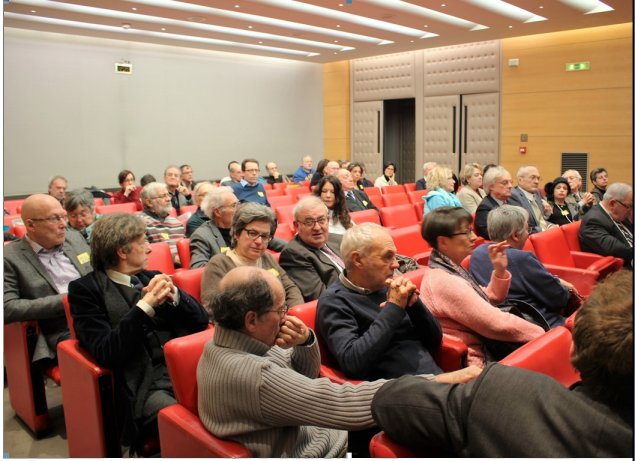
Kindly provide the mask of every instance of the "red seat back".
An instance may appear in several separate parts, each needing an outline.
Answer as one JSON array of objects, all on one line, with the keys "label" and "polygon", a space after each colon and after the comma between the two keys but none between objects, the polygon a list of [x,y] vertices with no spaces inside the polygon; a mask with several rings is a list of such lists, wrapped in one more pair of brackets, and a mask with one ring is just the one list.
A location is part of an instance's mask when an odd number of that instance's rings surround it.
[{"label": "red seat back", "polygon": [[368,186],[370,187],[365,187],[362,189],[366,194],[370,196],[372,194],[377,194],[381,195],[381,188],[373,186]]},{"label": "red seat back", "polygon": [[292,224],[288,223],[279,223],[275,233],[275,237],[278,238],[289,241],[295,236],[295,231],[293,228]]},{"label": "red seat back", "polygon": [[391,236],[395,244],[397,251],[399,254],[412,257],[418,254],[428,251],[432,249],[426,241],[422,238],[419,224],[409,225],[409,226],[392,229],[389,230]]},{"label": "red seat back", "polygon": [[371,222],[376,224],[381,225],[381,223],[378,212],[373,209],[366,209],[368,210],[363,210],[352,212],[350,212],[350,216],[353,221],[358,224],[365,222]]},{"label": "red seat back", "polygon": [[181,215],[188,213],[194,214],[197,211],[198,207],[197,205],[185,205],[180,207],[180,211]]},{"label": "red seat back", "polygon": [[294,222],[293,214],[293,210],[296,205],[286,205],[280,206],[274,209],[278,219],[278,223],[285,223],[293,227],[293,220]]},{"label": "red seat back", "polygon": [[392,440],[382,431],[373,436],[370,442],[369,448],[370,456],[373,458],[417,458],[422,455],[410,449],[398,444]]},{"label": "red seat back", "polygon": [[186,292],[195,298],[200,303],[202,303],[201,294],[201,289],[202,279],[205,269],[205,267],[176,271],[172,277],[174,284],[180,289]]},{"label": "red seat back", "polygon": [[311,194],[311,190],[307,187],[301,186],[299,187],[288,187],[284,189],[286,195],[292,196],[297,202],[297,195],[302,194]]},{"label": "red seat back", "polygon": [[122,213],[137,213],[136,203],[132,202],[127,203],[122,203],[118,204],[104,205],[96,206],[95,210],[97,214]]},{"label": "red seat back", "polygon": [[412,183],[404,183],[403,186],[405,191],[407,192],[414,191],[416,187],[416,183],[414,182],[410,182]]},{"label": "red seat back", "polygon": [[185,238],[178,240],[176,244],[180,262],[182,268],[187,269],[189,268],[191,260],[190,239],[188,238]]},{"label": "red seat back", "polygon": [[381,190],[382,194],[401,193],[405,193],[406,191],[403,186],[404,185],[389,185],[381,187]]},{"label": "red seat back", "polygon": [[396,192],[388,193],[383,195],[384,206],[393,206],[407,204],[411,204],[409,197],[404,193]]},{"label": "red seat back", "polygon": [[407,272],[403,275],[409,279],[418,287],[416,288],[420,288],[422,281],[423,278],[428,270],[428,267],[420,267],[420,268],[413,271]]},{"label": "red seat back", "polygon": [[398,228],[418,224],[418,221],[416,213],[412,204],[405,204],[391,207],[383,207],[380,211],[382,223],[386,227],[393,227]]},{"label": "red seat back", "polygon": [[574,221],[573,222],[559,227],[564,236],[568,244],[569,250],[574,251],[581,251],[579,240],[579,233],[581,225],[581,221]]},{"label": "red seat back", "polygon": [[552,228],[544,231],[533,234],[529,237],[539,260],[544,264],[550,264],[571,267],[576,267],[574,260],[570,252],[569,247],[562,232],[559,228]]},{"label": "red seat back", "polygon": [[267,198],[270,204],[271,208],[275,210],[278,206],[286,206],[295,204],[297,200],[297,197],[293,195],[289,195],[269,196],[268,194]]},{"label": "red seat back", "polygon": [[[265,193],[269,202],[271,203],[270,199],[273,197],[277,197],[284,196],[284,189],[282,188],[277,188],[273,187],[275,188],[270,190],[265,189]],[[281,183],[276,183],[276,185],[277,185]]]},{"label": "red seat back", "polygon": [[384,205],[383,197],[381,193],[375,192],[373,193],[367,193],[368,197],[375,207],[379,209],[383,207]]},{"label": "red seat back", "polygon": [[22,205],[25,199],[19,199],[15,200],[5,200],[3,204],[4,209],[8,211],[11,215],[19,215],[21,210]]},{"label": "red seat back", "polygon": [[168,275],[173,275],[175,271],[175,268],[170,248],[168,242],[157,242],[149,244],[152,250],[150,254],[148,255],[147,270],[156,270]]}]

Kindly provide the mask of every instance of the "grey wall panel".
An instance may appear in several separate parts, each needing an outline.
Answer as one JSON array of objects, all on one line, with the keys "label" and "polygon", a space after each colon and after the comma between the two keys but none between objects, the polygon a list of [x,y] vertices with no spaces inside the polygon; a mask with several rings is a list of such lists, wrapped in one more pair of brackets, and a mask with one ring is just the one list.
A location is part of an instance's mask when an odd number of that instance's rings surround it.
[{"label": "grey wall panel", "polygon": [[424,62],[424,96],[497,92],[500,88],[500,40],[484,42],[472,43],[428,49],[424,50],[423,56]]},{"label": "grey wall panel", "polygon": [[441,164],[448,165],[456,172],[459,165],[460,103],[460,97],[456,95],[450,96],[423,97],[423,125],[424,129],[423,140],[423,162],[433,161]]},{"label": "grey wall panel", "polygon": [[408,52],[359,59],[351,61],[352,90],[353,100],[357,102],[381,100],[410,98],[415,97],[415,76],[414,53]]},{"label": "grey wall panel", "polygon": [[383,101],[371,101],[369,102],[357,102],[352,104],[351,117],[352,134],[351,139],[352,146],[351,151],[351,157],[353,161],[364,162],[366,169],[366,177],[373,182],[378,176],[382,174],[383,154]]},{"label": "grey wall panel", "polygon": [[[498,164],[499,160],[499,136],[500,112],[499,93],[487,93],[483,94],[465,95],[462,98],[463,112],[463,119],[467,121],[467,139],[464,134],[462,146],[461,164],[474,162],[484,165],[491,163]],[[464,116],[467,108],[467,117]]]}]

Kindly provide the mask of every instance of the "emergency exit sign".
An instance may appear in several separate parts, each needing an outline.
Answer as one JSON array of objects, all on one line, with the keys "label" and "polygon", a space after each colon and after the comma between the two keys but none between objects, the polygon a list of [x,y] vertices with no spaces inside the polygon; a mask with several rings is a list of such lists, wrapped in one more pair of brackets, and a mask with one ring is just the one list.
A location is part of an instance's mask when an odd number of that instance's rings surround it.
[{"label": "emergency exit sign", "polygon": [[589,70],[590,68],[590,62],[585,62],[567,63],[565,68],[567,72],[574,71],[578,71]]}]

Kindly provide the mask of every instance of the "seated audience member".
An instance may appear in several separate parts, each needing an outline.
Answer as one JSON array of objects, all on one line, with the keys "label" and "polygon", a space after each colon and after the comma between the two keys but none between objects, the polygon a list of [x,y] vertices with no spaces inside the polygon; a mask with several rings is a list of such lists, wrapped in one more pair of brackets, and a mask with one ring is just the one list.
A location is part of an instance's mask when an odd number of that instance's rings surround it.
[{"label": "seated audience member", "polygon": [[168,190],[165,184],[155,182],[147,185],[142,189],[141,198],[145,211],[137,213],[146,224],[146,234],[150,243],[154,243],[164,241],[168,242],[174,262],[178,265],[180,262],[176,246],[176,242],[184,237],[184,226],[180,221],[169,214],[172,208],[170,197]]},{"label": "seated audience member", "polygon": [[307,180],[311,180],[312,176],[315,172],[315,169],[313,169],[313,161],[310,155],[303,157],[301,166],[295,171],[292,177],[293,182],[298,183]]},{"label": "seated audience member", "polygon": [[241,203],[248,202],[255,202],[269,207],[270,205],[267,198],[264,187],[258,180],[260,170],[258,161],[254,159],[244,159],[241,165],[243,175],[243,179],[238,183],[232,186],[235,195]]},{"label": "seated audience member", "polygon": [[518,185],[512,189],[512,194],[509,200],[509,204],[520,206],[527,210],[529,217],[529,228],[530,234],[540,232],[552,226],[547,220],[552,215],[552,207],[541,197],[539,187],[540,175],[539,170],[534,166],[531,165],[527,166],[522,166],[518,169],[517,176]]},{"label": "seated audience member", "polygon": [[579,236],[580,246],[583,251],[591,252],[606,256],[613,256],[623,258],[627,267],[633,267],[633,205],[632,186],[622,183],[615,183],[608,186],[601,202],[592,208],[583,216]]},{"label": "seated audience member", "polygon": [[193,178],[193,170],[191,166],[187,164],[184,164],[179,167],[181,174],[181,185],[185,187],[192,194],[197,183]]},{"label": "seated audience member", "polygon": [[21,209],[21,217],[27,230],[25,237],[4,247],[4,324],[21,321],[37,320],[42,334],[38,338],[32,358],[33,361],[56,357],[56,346],[59,341],[70,338],[66,320],[63,299],[68,290],[68,283],[92,271],[90,261],[90,249],[81,235],[72,229],[67,229],[67,218],[66,213],[56,198],[43,194],[36,194],[26,198]]},{"label": "seated audience member", "polygon": [[240,164],[236,161],[232,161],[228,163],[227,168],[230,176],[225,177],[220,180],[220,186],[226,186],[233,187],[233,185],[240,183],[243,178],[243,173]]},{"label": "seated audience member", "polygon": [[[206,344],[198,366],[199,415],[204,426],[214,435],[241,443],[249,449],[255,458],[322,458],[343,457],[348,451],[357,452],[346,432],[373,429],[370,406],[373,396],[385,381],[365,382],[355,385],[333,383],[327,379],[319,379],[320,356],[315,334],[298,318],[288,315],[283,288],[278,278],[269,271],[254,267],[238,267],[225,275],[211,301],[211,306],[216,323],[214,337]],[[481,372],[472,367],[434,377],[438,382],[467,382]],[[368,448],[365,442],[360,451]]]},{"label": "seated audience member", "polygon": [[264,178],[268,184],[281,183],[289,183],[290,181],[286,175],[282,174],[278,171],[278,165],[274,162],[270,162],[266,164],[266,169],[269,175]]},{"label": "seated audience member", "polygon": [[342,185],[338,179],[332,174],[321,179],[314,191],[313,194],[321,199],[327,207],[329,211],[329,234],[336,234],[343,235],[347,229],[354,225],[350,217],[347,207]]},{"label": "seated audience member", "polygon": [[346,169],[339,169],[336,175],[341,184],[344,193],[346,198],[346,206],[349,212],[359,211],[369,209],[377,210],[377,209],[368,196],[364,191],[357,188],[351,172]]},{"label": "seated audience member", "polygon": [[580,373],[582,381],[571,390],[545,375],[527,370],[495,364],[489,365],[478,378],[467,384],[453,386],[407,377],[387,383],[376,393],[372,406],[373,418],[394,442],[414,449],[436,447],[461,457],[472,458],[584,458],[588,457],[633,458],[633,313],[632,274],[625,270],[610,276],[595,288],[575,317],[571,363]]},{"label": "seated audience member", "polygon": [[603,200],[603,196],[607,188],[608,184],[608,173],[606,169],[602,167],[593,169],[590,173],[590,179],[595,188],[590,192],[593,196],[595,205],[599,204]]},{"label": "seated audience member", "polygon": [[467,163],[464,166],[460,174],[460,181],[463,187],[456,194],[462,206],[471,214],[475,214],[478,206],[486,195],[485,191],[482,188],[483,183],[482,168],[478,163]]},{"label": "seated audience member", "polygon": [[232,248],[222,253],[217,254],[210,259],[205,269],[202,281],[201,292],[201,297],[207,310],[210,314],[210,302],[223,276],[231,269],[241,266],[254,266],[266,269],[277,276],[285,288],[285,297],[288,307],[304,303],[300,290],[267,250],[267,245],[272,239],[276,229],[277,221],[275,213],[267,206],[249,202],[239,206],[234,215],[231,228],[232,242]]},{"label": "seated audience member", "polygon": [[208,218],[201,208],[201,204],[208,193],[217,187],[213,184],[207,181],[203,181],[196,184],[193,191],[194,201],[197,206],[197,210],[191,215],[186,224],[186,228],[185,237],[190,238],[195,231],[203,224],[208,221]]},{"label": "seated audience member", "polygon": [[380,226],[372,223],[363,223],[348,230],[342,241],[341,250],[346,270],[319,298],[317,310],[316,325],[318,333],[325,342],[341,369],[349,378],[366,380],[397,377],[406,374],[437,374],[441,371],[429,352],[436,349],[441,345],[442,331],[438,322],[419,299],[417,287],[406,277],[393,275],[399,265],[396,258],[396,248],[388,231]]},{"label": "seated audience member", "polygon": [[338,161],[333,161],[326,159],[324,159],[319,162],[315,173],[312,177],[310,183],[310,187],[312,188],[318,184],[320,180],[329,175],[333,175],[340,169]]},{"label": "seated audience member", "polygon": [[[508,263],[507,269],[512,276],[507,298],[522,301],[532,305],[540,312],[551,327],[565,324],[560,312],[567,304],[572,292],[577,291],[573,285],[549,273],[535,255],[529,251],[523,251],[523,247],[529,235],[528,230],[528,214],[523,208],[511,205],[503,205],[491,211],[488,216],[488,231],[493,243],[506,242],[509,246],[506,251]],[[489,282],[493,269],[489,256],[489,244],[483,244],[476,248],[471,256],[469,270],[470,274],[480,286],[486,286]]]},{"label": "seated audience member", "polygon": [[193,204],[191,192],[180,183],[181,179],[181,173],[179,168],[175,165],[169,165],[164,172],[164,181],[167,188],[172,206],[175,209],[177,216],[181,215],[181,206],[191,205]]},{"label": "seated audience member", "polygon": [[513,186],[511,176],[504,167],[492,166],[484,173],[483,180],[484,190],[487,194],[478,206],[475,215],[475,229],[477,235],[487,240],[490,240],[487,230],[487,215],[493,209],[498,207],[503,204],[507,203],[512,193]]},{"label": "seated audience member", "polygon": [[231,246],[231,223],[239,203],[231,187],[221,186],[208,193],[202,203],[201,208],[208,219],[193,233],[190,239],[190,247],[191,257],[190,268],[205,267],[213,255],[226,252]]},{"label": "seated audience member", "polygon": [[145,271],[151,249],[145,237],[145,225],[142,219],[132,214],[117,213],[105,216],[95,224],[91,241],[93,272],[69,284],[69,302],[75,330],[80,345],[88,351],[99,364],[112,369],[115,376],[115,390],[122,430],[121,444],[130,448],[131,454],[140,454],[144,433],[157,431],[156,421],[158,410],[176,402],[163,354],[163,345],[171,339],[207,329],[208,322],[204,309],[194,298],[174,286],[169,276],[156,271]]},{"label": "seated audience member", "polygon": [[52,177],[49,181],[48,188],[48,195],[52,196],[59,201],[62,206],[64,205],[65,195],[66,197],[66,191],[68,187],[68,181],[62,176],[57,175]]},{"label": "seated audience member", "polygon": [[359,162],[351,162],[347,168],[351,173],[353,181],[355,185],[358,189],[363,191],[365,187],[373,187],[373,183],[364,177],[364,167],[363,163]]},{"label": "seated audience member", "polygon": [[421,298],[424,303],[441,324],[444,334],[464,342],[468,347],[468,364],[483,367],[488,358],[483,338],[518,343],[524,343],[544,333],[541,327],[509,313],[504,312],[491,303],[501,303],[507,296],[512,276],[507,269],[508,261],[506,250],[509,246],[505,241],[489,245],[488,254],[493,268],[487,288],[480,286],[461,265],[464,258],[472,253],[475,239],[472,229],[472,217],[463,207],[440,207],[426,215],[422,227],[423,238],[433,247],[429,262],[430,269],[423,279],[421,287]]},{"label": "seated audience member", "polygon": [[391,162],[385,165],[384,164],[383,175],[378,177],[375,181],[374,186],[377,187],[381,187],[389,185],[397,185],[398,183],[396,180],[396,173],[397,169],[395,164]]},{"label": "seated audience member", "polygon": [[94,198],[91,192],[85,189],[78,189],[67,193],[64,205],[68,219],[68,225],[72,228],[76,230],[89,242],[92,229],[96,221],[102,215],[96,215],[95,212]]},{"label": "seated audience member", "polygon": [[546,184],[544,188],[546,193],[547,199],[553,210],[551,215],[548,219],[549,222],[558,226],[568,224],[580,219],[576,205],[565,201],[570,194],[570,187],[568,181],[562,177],[558,177],[552,182]]},{"label": "seated audience member", "polygon": [[293,210],[294,223],[297,233],[280,254],[280,265],[292,279],[300,290],[306,302],[317,299],[327,287],[334,283],[345,267],[339,252],[339,245],[331,245],[327,242],[328,238],[328,209],[319,197],[310,196],[300,200]]},{"label": "seated audience member", "polygon": [[348,169],[348,167],[350,164],[351,163],[350,160],[339,160],[338,162],[340,166],[340,169]]},{"label": "seated audience member", "polygon": [[571,191],[570,195],[567,195],[566,202],[575,205],[579,216],[581,216],[589,210],[593,206],[594,202],[593,194],[589,192],[582,192],[582,177],[577,170],[569,169],[561,175],[568,181]]},{"label": "seated audience member", "polygon": [[143,210],[143,206],[140,199],[140,195],[141,189],[135,185],[135,174],[129,170],[122,170],[118,176],[118,182],[122,188],[112,195],[113,204],[130,203],[135,203],[138,212]]},{"label": "seated audience member", "polygon": [[433,168],[437,167],[437,162],[426,162],[422,165],[422,169],[423,177],[417,180],[415,186],[415,190],[427,190],[427,181],[428,175]]},{"label": "seated audience member", "polygon": [[454,189],[455,181],[449,168],[441,166],[437,166],[429,172],[427,180],[427,187],[428,193],[423,197],[424,201],[424,215],[436,208],[443,206],[463,206],[454,193]]},{"label": "seated audience member", "polygon": [[152,182],[156,182],[156,180],[154,176],[150,174],[145,174],[140,180],[140,184],[142,188],[146,186],[148,184]]}]

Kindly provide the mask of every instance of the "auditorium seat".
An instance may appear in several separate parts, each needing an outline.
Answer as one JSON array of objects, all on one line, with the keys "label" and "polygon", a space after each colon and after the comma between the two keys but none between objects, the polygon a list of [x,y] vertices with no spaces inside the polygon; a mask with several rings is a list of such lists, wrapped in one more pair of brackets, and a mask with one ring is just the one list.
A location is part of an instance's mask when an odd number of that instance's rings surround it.
[{"label": "auditorium seat", "polygon": [[395,244],[398,254],[408,256],[414,259],[421,265],[427,265],[428,260],[432,249],[429,244],[425,241],[421,235],[421,227],[417,224],[407,226],[388,230]]},{"label": "auditorium seat", "polygon": [[291,195],[287,195],[271,196],[271,198],[268,194],[267,198],[271,207],[274,211],[278,206],[285,206],[294,205],[297,200],[296,196]]},{"label": "auditorium seat", "polygon": [[376,208],[381,209],[384,205],[383,197],[381,193],[375,192],[371,193],[367,193],[368,196],[370,200]]},{"label": "auditorium seat", "polygon": [[403,193],[407,192],[405,191],[404,186],[399,184],[400,185],[387,185],[380,188],[382,194]]},{"label": "auditorium seat", "polygon": [[188,269],[191,261],[190,238],[184,238],[179,240],[178,240],[176,244],[177,248],[177,253],[178,253],[181,266],[184,269]]},{"label": "auditorium seat", "polygon": [[310,194],[311,190],[307,187],[300,186],[298,187],[288,187],[284,189],[286,195],[288,195],[294,197],[294,198],[297,203],[297,196],[300,194]]},{"label": "auditorium seat", "polygon": [[578,311],[576,309],[576,311],[572,313],[569,317],[566,318],[565,322],[565,326],[569,331],[573,332],[574,325],[575,323],[575,319]]},{"label": "auditorium seat", "polygon": [[276,231],[274,235],[277,238],[282,239],[288,241],[292,239],[295,235],[295,231],[292,225],[288,223],[281,223],[277,225]]},{"label": "auditorium seat", "polygon": [[190,216],[196,212],[198,208],[198,206],[196,205],[184,205],[180,207],[180,211],[181,215],[188,213],[190,213]]},{"label": "auditorium seat", "polygon": [[180,289],[186,292],[195,298],[200,303],[202,303],[201,294],[201,289],[202,279],[205,269],[205,267],[176,271],[172,277],[174,284]]},{"label": "auditorium seat", "polygon": [[3,222],[4,226],[8,226],[8,232],[14,234],[14,230],[15,226],[21,225],[25,225],[24,224],[22,220],[21,215],[17,214],[12,214],[14,215],[4,215],[4,220]]},{"label": "auditorium seat", "polygon": [[381,221],[380,220],[378,211],[371,209],[362,210],[353,212],[350,212],[350,216],[355,224],[359,224],[365,222],[371,222],[376,224],[381,225]]},{"label": "auditorium seat", "polygon": [[416,213],[412,204],[405,204],[391,207],[384,207],[380,209],[380,213],[382,222],[385,227],[389,227],[398,228],[418,224]]},{"label": "auditorium seat", "polygon": [[293,220],[294,222],[293,214],[293,210],[296,205],[282,205],[284,206],[279,206],[274,209],[278,219],[278,223],[285,223],[293,227]]},{"label": "auditorium seat", "polygon": [[370,196],[372,194],[377,194],[381,195],[381,188],[373,186],[368,186],[370,187],[365,187],[362,189],[366,194]]},{"label": "auditorium seat", "polygon": [[136,213],[137,211],[136,205],[133,201],[129,203],[125,203],[106,205],[96,206],[94,211],[98,214],[123,213]]},{"label": "auditorium seat", "polygon": [[415,182],[410,182],[412,183],[404,183],[403,186],[406,193],[415,190],[416,184]]},{"label": "auditorium seat", "polygon": [[265,190],[265,194],[269,202],[272,197],[276,197],[285,196],[284,189],[282,188],[277,188],[273,187],[275,188],[271,190]]},{"label": "auditorium seat", "polygon": [[8,211],[10,215],[18,215],[20,214],[22,205],[25,199],[18,199],[14,200],[5,200],[3,204],[4,210]]},{"label": "auditorium seat", "polygon": [[146,270],[156,270],[168,275],[173,275],[175,271],[175,268],[171,253],[170,247],[167,242],[156,242],[150,244],[151,252],[148,256],[148,258]]},{"label": "auditorium seat", "polygon": [[174,339],[166,343],[164,350],[166,362],[173,386],[175,396],[177,403],[162,409],[158,416],[159,435],[161,447],[161,457],[168,458],[247,458],[252,457],[251,452],[241,444],[227,440],[221,439],[211,434],[201,422],[198,412],[198,391],[196,370],[206,343],[213,338],[214,330],[211,324],[208,329],[198,333]]},{"label": "auditorium seat", "polygon": [[282,191],[283,194],[285,189],[289,183],[283,182],[279,183],[274,183],[273,185],[273,189]]},{"label": "auditorium seat", "polygon": [[437,456],[436,451],[434,452],[428,449],[419,451],[413,450],[398,444],[391,439],[382,431],[373,436],[370,442],[369,448],[370,456],[373,458],[410,458],[433,457]]},{"label": "auditorium seat", "polygon": [[382,198],[383,198],[384,206],[387,207],[406,204],[411,204],[409,197],[405,193],[396,192],[384,194]]}]

